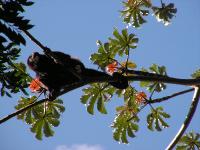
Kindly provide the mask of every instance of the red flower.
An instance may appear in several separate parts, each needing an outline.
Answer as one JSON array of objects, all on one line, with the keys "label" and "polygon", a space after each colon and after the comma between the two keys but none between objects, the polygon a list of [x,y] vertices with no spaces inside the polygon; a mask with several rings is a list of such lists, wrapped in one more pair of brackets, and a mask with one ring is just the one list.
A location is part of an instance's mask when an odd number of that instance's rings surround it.
[{"label": "red flower", "polygon": [[136,99],[136,103],[141,104],[143,104],[145,101],[147,97],[148,96],[144,93],[146,92],[138,92],[135,94],[136,98],[135,101]]},{"label": "red flower", "polygon": [[44,86],[42,83],[43,82],[39,82],[41,81],[37,78],[36,78],[32,80],[29,86],[29,87],[31,91],[31,92],[36,93],[40,93],[42,90]]},{"label": "red flower", "polygon": [[107,72],[112,74],[113,73],[117,70],[117,66],[118,64],[115,60],[114,62],[106,66],[106,70]]}]

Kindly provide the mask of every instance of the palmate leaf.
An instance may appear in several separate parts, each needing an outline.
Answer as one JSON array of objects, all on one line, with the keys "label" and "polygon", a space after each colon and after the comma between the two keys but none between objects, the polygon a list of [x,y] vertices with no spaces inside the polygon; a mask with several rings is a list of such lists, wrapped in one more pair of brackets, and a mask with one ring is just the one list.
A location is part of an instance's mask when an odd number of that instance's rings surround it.
[{"label": "palmate leaf", "polygon": [[169,118],[170,118],[170,115],[165,112],[164,112],[162,107],[157,107],[156,109],[152,109],[150,114],[148,114],[147,119],[147,126],[149,130],[154,131],[155,128],[157,131],[161,131],[163,129],[161,128],[166,128],[170,126],[164,121],[164,119]]},{"label": "palmate leaf", "polygon": [[[140,86],[142,87],[146,87],[149,92],[154,92],[152,91],[160,92],[164,90],[165,88],[166,90],[166,84],[162,83],[154,82],[146,82],[142,81],[141,83],[140,81]],[[153,64],[153,65],[149,67],[149,72],[159,75],[167,76],[167,74],[165,66],[159,66],[155,64]],[[148,72],[148,70],[144,69],[143,70],[144,72]]]},{"label": "palmate leaf", "polygon": [[112,96],[114,94],[115,88],[112,87],[107,85],[106,83],[93,83],[95,84],[91,84],[90,87],[83,89],[84,94],[83,95],[81,98],[81,103],[85,104],[87,108],[88,113],[93,115],[94,113],[94,106],[96,102],[97,104],[97,109],[100,113],[105,114],[107,114],[107,111],[105,107],[105,102],[109,100]]},{"label": "palmate leaf", "polygon": [[[131,111],[128,111],[124,110],[124,111],[118,114],[115,118],[111,126],[113,129],[113,137],[116,141],[126,144],[130,143],[129,142],[127,138],[127,136],[131,137],[131,138],[135,137],[135,132],[137,132],[139,128],[137,124],[137,123],[139,120],[137,116],[136,115],[133,119],[133,115]],[[131,120],[128,119],[132,118]]]},{"label": "palmate leaf", "polygon": [[116,107],[117,115],[113,122],[111,126],[113,129],[113,137],[115,140],[125,144],[127,144],[129,143],[127,137],[128,136],[132,138],[135,137],[135,132],[137,132],[139,128],[137,124],[137,123],[139,120],[137,114],[139,111],[139,106],[137,102],[136,104],[135,96],[136,90],[132,87],[130,86],[124,90],[117,91],[118,96],[122,95],[121,94],[120,91],[123,93],[124,97],[124,104],[125,105]]},{"label": "palmate leaf", "polygon": [[122,18],[123,16],[123,21],[128,24],[134,26],[132,27],[137,28],[139,27],[144,23],[147,21],[144,19],[144,16],[146,16],[149,14],[149,10],[148,10],[151,5],[151,3],[147,1],[143,0],[130,0],[126,2],[123,2],[124,6],[124,8],[121,12]]},{"label": "palmate leaf", "polygon": [[113,62],[112,58],[114,58],[117,52],[112,50],[110,44],[108,43],[102,44],[102,42],[101,41],[97,41],[98,48],[98,52],[91,55],[90,59],[93,63],[98,65],[103,71],[107,65],[112,63]]},{"label": "palmate leaf", "polygon": [[[57,99],[51,102],[45,102],[39,105],[33,107],[25,111],[17,116],[17,118],[24,121],[31,126],[31,132],[35,133],[35,135],[37,139],[42,140],[43,135],[47,137],[52,136],[53,136],[54,132],[52,129],[52,127],[56,127],[60,124],[59,117],[60,119],[60,114],[64,112],[65,111],[65,107],[63,105],[63,101],[59,99]],[[36,98],[35,96],[28,98],[24,98],[22,97],[18,104],[15,108],[18,110],[23,108],[35,102]]]},{"label": "palmate leaf", "polygon": [[120,56],[123,56],[124,54],[128,55],[130,49],[135,49],[137,47],[138,39],[137,37],[136,39],[136,35],[131,33],[132,34],[128,34],[128,30],[127,29],[123,29],[120,35],[119,31],[115,28],[113,32],[114,38],[109,38],[109,42],[111,46],[111,48],[112,50],[117,52]]},{"label": "palmate leaf", "polygon": [[161,8],[159,7],[152,7],[153,11],[154,11],[154,15],[155,15],[157,20],[163,22],[164,24],[165,25],[169,25],[171,21],[171,20],[175,15],[177,11],[177,9],[175,8],[173,3],[169,3],[167,6],[165,3],[162,3],[162,7]]},{"label": "palmate leaf", "polygon": [[200,134],[198,133],[191,132],[187,134],[182,137],[178,143],[177,148],[176,146],[176,150],[193,150],[200,149]]}]

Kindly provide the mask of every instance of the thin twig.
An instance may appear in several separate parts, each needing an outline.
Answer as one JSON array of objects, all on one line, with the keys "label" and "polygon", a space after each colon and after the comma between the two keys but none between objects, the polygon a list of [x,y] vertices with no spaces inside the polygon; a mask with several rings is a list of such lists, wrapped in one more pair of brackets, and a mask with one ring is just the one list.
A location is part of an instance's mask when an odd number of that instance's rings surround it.
[{"label": "thin twig", "polygon": [[185,120],[184,121],[181,127],[178,132],[174,138],[171,142],[166,149],[167,150],[172,150],[176,145],[180,139],[183,135],[190,123],[196,110],[200,97],[200,87],[196,87],[194,93],[191,105],[188,113]]},{"label": "thin twig", "polygon": [[39,41],[33,36],[31,36],[33,35],[28,32],[29,31],[23,30],[24,33],[37,45],[42,49],[45,51],[46,49],[46,47]]},{"label": "thin twig", "polygon": [[189,92],[194,91],[194,88],[192,88],[182,91],[171,94],[171,95],[160,98],[150,100],[147,102],[152,104],[153,103],[158,103],[169,100],[170,99],[177,96],[184,94]]},{"label": "thin twig", "polygon": [[47,100],[45,99],[41,99],[43,100],[37,101],[36,102],[29,105],[19,110],[18,110],[15,112],[11,114],[10,114],[7,116],[1,119],[0,120],[0,124],[1,124],[14,117],[27,110],[31,108],[40,104],[41,104]]}]

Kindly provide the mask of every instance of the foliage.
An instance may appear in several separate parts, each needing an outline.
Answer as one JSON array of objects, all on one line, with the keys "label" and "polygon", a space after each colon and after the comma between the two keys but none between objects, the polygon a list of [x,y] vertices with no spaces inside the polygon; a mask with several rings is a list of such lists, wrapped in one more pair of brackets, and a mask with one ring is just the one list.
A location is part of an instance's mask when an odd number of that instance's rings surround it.
[{"label": "foliage", "polygon": [[[65,107],[63,105],[63,101],[59,99],[58,99],[51,102],[46,102],[31,108],[18,115],[17,118],[24,121],[29,125],[31,126],[31,131],[36,134],[36,138],[40,140],[42,139],[43,135],[43,133],[46,137],[53,136],[54,132],[52,129],[52,127],[57,127],[60,123],[59,118],[60,120],[60,114],[64,112],[65,111]],[[29,98],[25,98],[21,97],[18,104],[15,108],[18,110],[19,110],[31,104],[36,102],[37,97],[35,96],[33,96]]]},{"label": "foliage", "polygon": [[130,0],[126,2],[123,2],[124,6],[124,8],[121,12],[122,18],[123,16],[123,21],[128,24],[136,28],[140,27],[142,24],[146,22],[146,21],[143,17],[148,15],[149,14],[149,10],[148,9],[151,5],[152,4],[145,0]]},{"label": "foliage", "polygon": [[152,131],[154,130],[154,127],[157,131],[161,131],[163,129],[161,128],[166,128],[170,126],[162,119],[166,118],[170,118],[170,115],[165,112],[164,112],[162,107],[158,107],[155,109],[151,109],[151,113],[150,114],[149,113],[147,117],[148,129]]},{"label": "foliage", "polygon": [[166,25],[167,25],[171,23],[171,20],[175,15],[177,11],[173,3],[166,4],[161,1],[161,6],[154,6],[151,2],[150,0],[128,0],[127,2],[123,2],[124,7],[122,11],[121,12],[122,18],[123,16],[123,21],[130,26],[135,27],[133,28],[138,28],[142,25],[147,22],[144,18],[144,17],[149,15],[151,10],[152,10],[152,14],[154,14],[156,18],[160,23],[160,21]]},{"label": "foliage", "polygon": [[129,55],[128,54],[130,49],[135,49],[137,47],[138,39],[139,38],[136,38],[135,34],[128,34],[128,33],[127,29],[123,29],[120,35],[119,31],[116,29],[115,28],[113,32],[114,38],[109,38],[109,42],[111,45],[111,47],[112,51],[116,51],[119,55],[119,56],[123,56],[123,54]]},{"label": "foliage", "polygon": [[191,74],[192,78],[200,78],[200,69],[196,70],[192,75]]},{"label": "foliage", "polygon": [[[142,87],[146,87],[149,92],[154,92],[152,91],[160,92],[164,90],[165,88],[166,90],[166,85],[164,83],[152,82],[154,83],[150,82],[142,81],[141,83],[140,81],[140,86]],[[167,76],[166,68],[163,66],[159,66],[155,64],[153,64],[153,65],[149,67],[149,72],[155,74],[155,77],[156,75],[159,79],[159,75],[162,75]],[[144,72],[148,72],[148,70],[144,69],[143,70]]]},{"label": "foliage", "polygon": [[106,43],[102,44],[102,42],[101,41],[97,41],[98,48],[98,52],[93,54],[92,54],[90,59],[92,60],[94,64],[96,64],[103,70],[104,70],[106,66],[112,63],[117,54],[120,56],[123,56],[123,54],[128,54],[130,49],[132,49],[136,48],[138,42],[138,38],[136,38],[135,34],[128,34],[128,33],[127,29],[123,29],[120,35],[119,31],[116,29],[115,28],[113,32],[114,38],[107,38],[110,40]]},{"label": "foliage", "polygon": [[162,7],[152,7],[153,10],[157,20],[160,21],[161,21],[165,24],[163,25],[168,25],[171,21],[171,20],[175,14],[176,14],[177,10],[178,9],[174,8],[174,4],[173,3],[169,3],[167,6],[165,3],[162,3]]},{"label": "foliage", "polygon": [[19,43],[25,45],[25,40],[21,33],[21,30],[27,30],[33,27],[30,23],[29,25],[29,20],[25,19],[20,14],[25,11],[24,10],[24,6],[29,6],[33,4],[34,3],[27,0],[11,0],[7,1],[1,0],[0,3],[0,78],[1,92],[1,96],[7,95],[7,96],[11,97],[11,93],[16,93],[20,91],[25,92],[23,93],[27,94],[25,90],[28,86],[27,82],[28,83],[30,79],[26,73],[26,69],[24,64],[20,63],[15,63],[15,62],[18,58],[20,54],[21,50],[19,47]]},{"label": "foliage", "polygon": [[[125,144],[129,144],[128,137],[134,138],[136,133],[139,129],[138,125],[139,119],[138,114],[148,103],[151,107],[151,111],[147,116],[147,128],[152,131],[156,130],[159,131],[170,126],[164,121],[171,116],[163,111],[162,107],[154,108],[148,101],[146,93],[137,91],[134,87],[130,86],[123,90],[116,89],[106,83],[95,83],[82,90],[84,91],[83,95],[81,98],[81,102],[86,105],[88,113],[93,115],[95,104],[97,105],[97,110],[103,114],[108,114],[105,105],[113,96],[115,94],[119,97],[123,97],[124,101],[124,105],[116,107],[117,114],[111,126],[113,129],[113,138],[117,141]],[[27,19],[22,15],[25,10],[25,7],[33,5],[33,2],[28,0],[0,0],[0,84],[1,96],[7,95],[9,97],[13,94],[21,91],[28,96],[26,90],[32,78],[26,73],[26,66],[22,63],[18,63],[15,61],[19,58],[21,50],[18,46],[27,44],[23,36],[22,32],[26,32],[34,26],[30,24],[30,20]],[[137,66],[134,62],[130,61],[129,57],[131,50],[136,49],[139,40],[134,33],[128,33],[128,28],[124,29],[121,31],[115,28],[113,32],[113,37],[109,37],[107,43],[102,43],[99,39],[97,42],[98,48],[97,52],[91,55],[91,61],[103,70],[106,68],[110,69],[108,72],[112,73],[116,71],[128,76],[129,76],[125,69],[130,69],[134,70]],[[42,140],[43,135],[47,137],[53,136],[54,132],[51,128],[56,127],[60,124],[60,116],[65,110],[62,100],[58,99],[50,102],[48,101],[36,106],[32,107],[21,113],[16,117],[20,120],[22,120],[30,126],[30,130],[34,133],[37,139]],[[123,3],[123,10],[120,12],[124,22],[129,26],[136,28],[140,27],[147,22],[147,16],[152,12],[158,21],[160,21],[166,25],[170,23],[177,11],[173,3],[166,4],[161,1],[161,6],[154,6],[150,0],[128,0]],[[200,134],[191,132],[181,138],[177,147],[178,150],[200,148]],[[154,91],[159,92],[166,88],[166,84],[155,82],[141,82],[141,87],[146,87],[153,95]],[[167,75],[165,66],[159,66],[154,64],[147,69],[143,69],[143,72],[156,74],[154,77],[168,76]],[[32,104],[36,103],[38,98],[35,96],[27,98],[21,97],[16,107],[15,107],[18,111]],[[41,91],[40,86],[32,81],[32,91]],[[198,70],[192,74],[193,78],[200,78],[200,70]],[[117,58],[126,58],[126,61],[118,62]]]},{"label": "foliage", "polygon": [[[121,110],[121,111],[115,118],[112,125],[111,126],[113,129],[113,137],[115,140],[125,144],[127,144],[129,143],[127,139],[127,135],[132,138],[136,136],[135,135],[134,133],[138,131],[139,127],[138,127],[137,123],[139,120],[140,119],[136,116],[132,117],[133,113],[127,109],[125,108]],[[133,118],[130,120],[128,119]]]},{"label": "foliage", "polygon": [[94,106],[97,101],[97,108],[99,112],[103,114],[107,114],[107,111],[105,107],[105,102],[107,102],[112,96],[115,90],[114,88],[108,86],[107,84],[103,83],[93,83],[95,84],[91,84],[90,87],[83,89],[84,94],[81,98],[81,102],[86,105],[88,113],[93,115],[94,113]]},{"label": "foliage", "polygon": [[198,133],[191,132],[187,134],[182,137],[179,142],[177,146],[176,150],[191,150],[200,149],[200,134]]},{"label": "foliage", "polygon": [[120,96],[124,95],[124,101],[125,101],[123,106],[119,106],[116,108],[117,114],[111,126],[113,129],[113,137],[115,140],[125,144],[128,144],[127,135],[132,138],[135,137],[135,134],[133,134],[139,130],[139,125],[138,127],[137,123],[139,120],[137,114],[139,111],[139,105],[136,100],[136,91],[133,87],[129,86],[126,90],[118,90],[117,93]]}]

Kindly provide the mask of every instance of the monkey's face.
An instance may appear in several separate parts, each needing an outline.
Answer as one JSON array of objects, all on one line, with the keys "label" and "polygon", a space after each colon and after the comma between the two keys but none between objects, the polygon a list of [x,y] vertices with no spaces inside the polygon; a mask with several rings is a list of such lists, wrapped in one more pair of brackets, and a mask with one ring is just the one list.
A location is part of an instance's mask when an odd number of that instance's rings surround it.
[{"label": "monkey's face", "polygon": [[38,66],[40,59],[40,54],[36,52],[33,52],[35,53],[31,53],[33,54],[29,56],[27,62],[28,65],[32,70],[37,71]]},{"label": "monkey's face", "polygon": [[49,65],[51,64],[49,63],[50,61],[48,57],[44,55],[39,54],[38,52],[33,52],[35,53],[31,53],[33,54],[29,56],[27,62],[28,66],[34,71],[39,72],[45,72],[45,68]]}]

